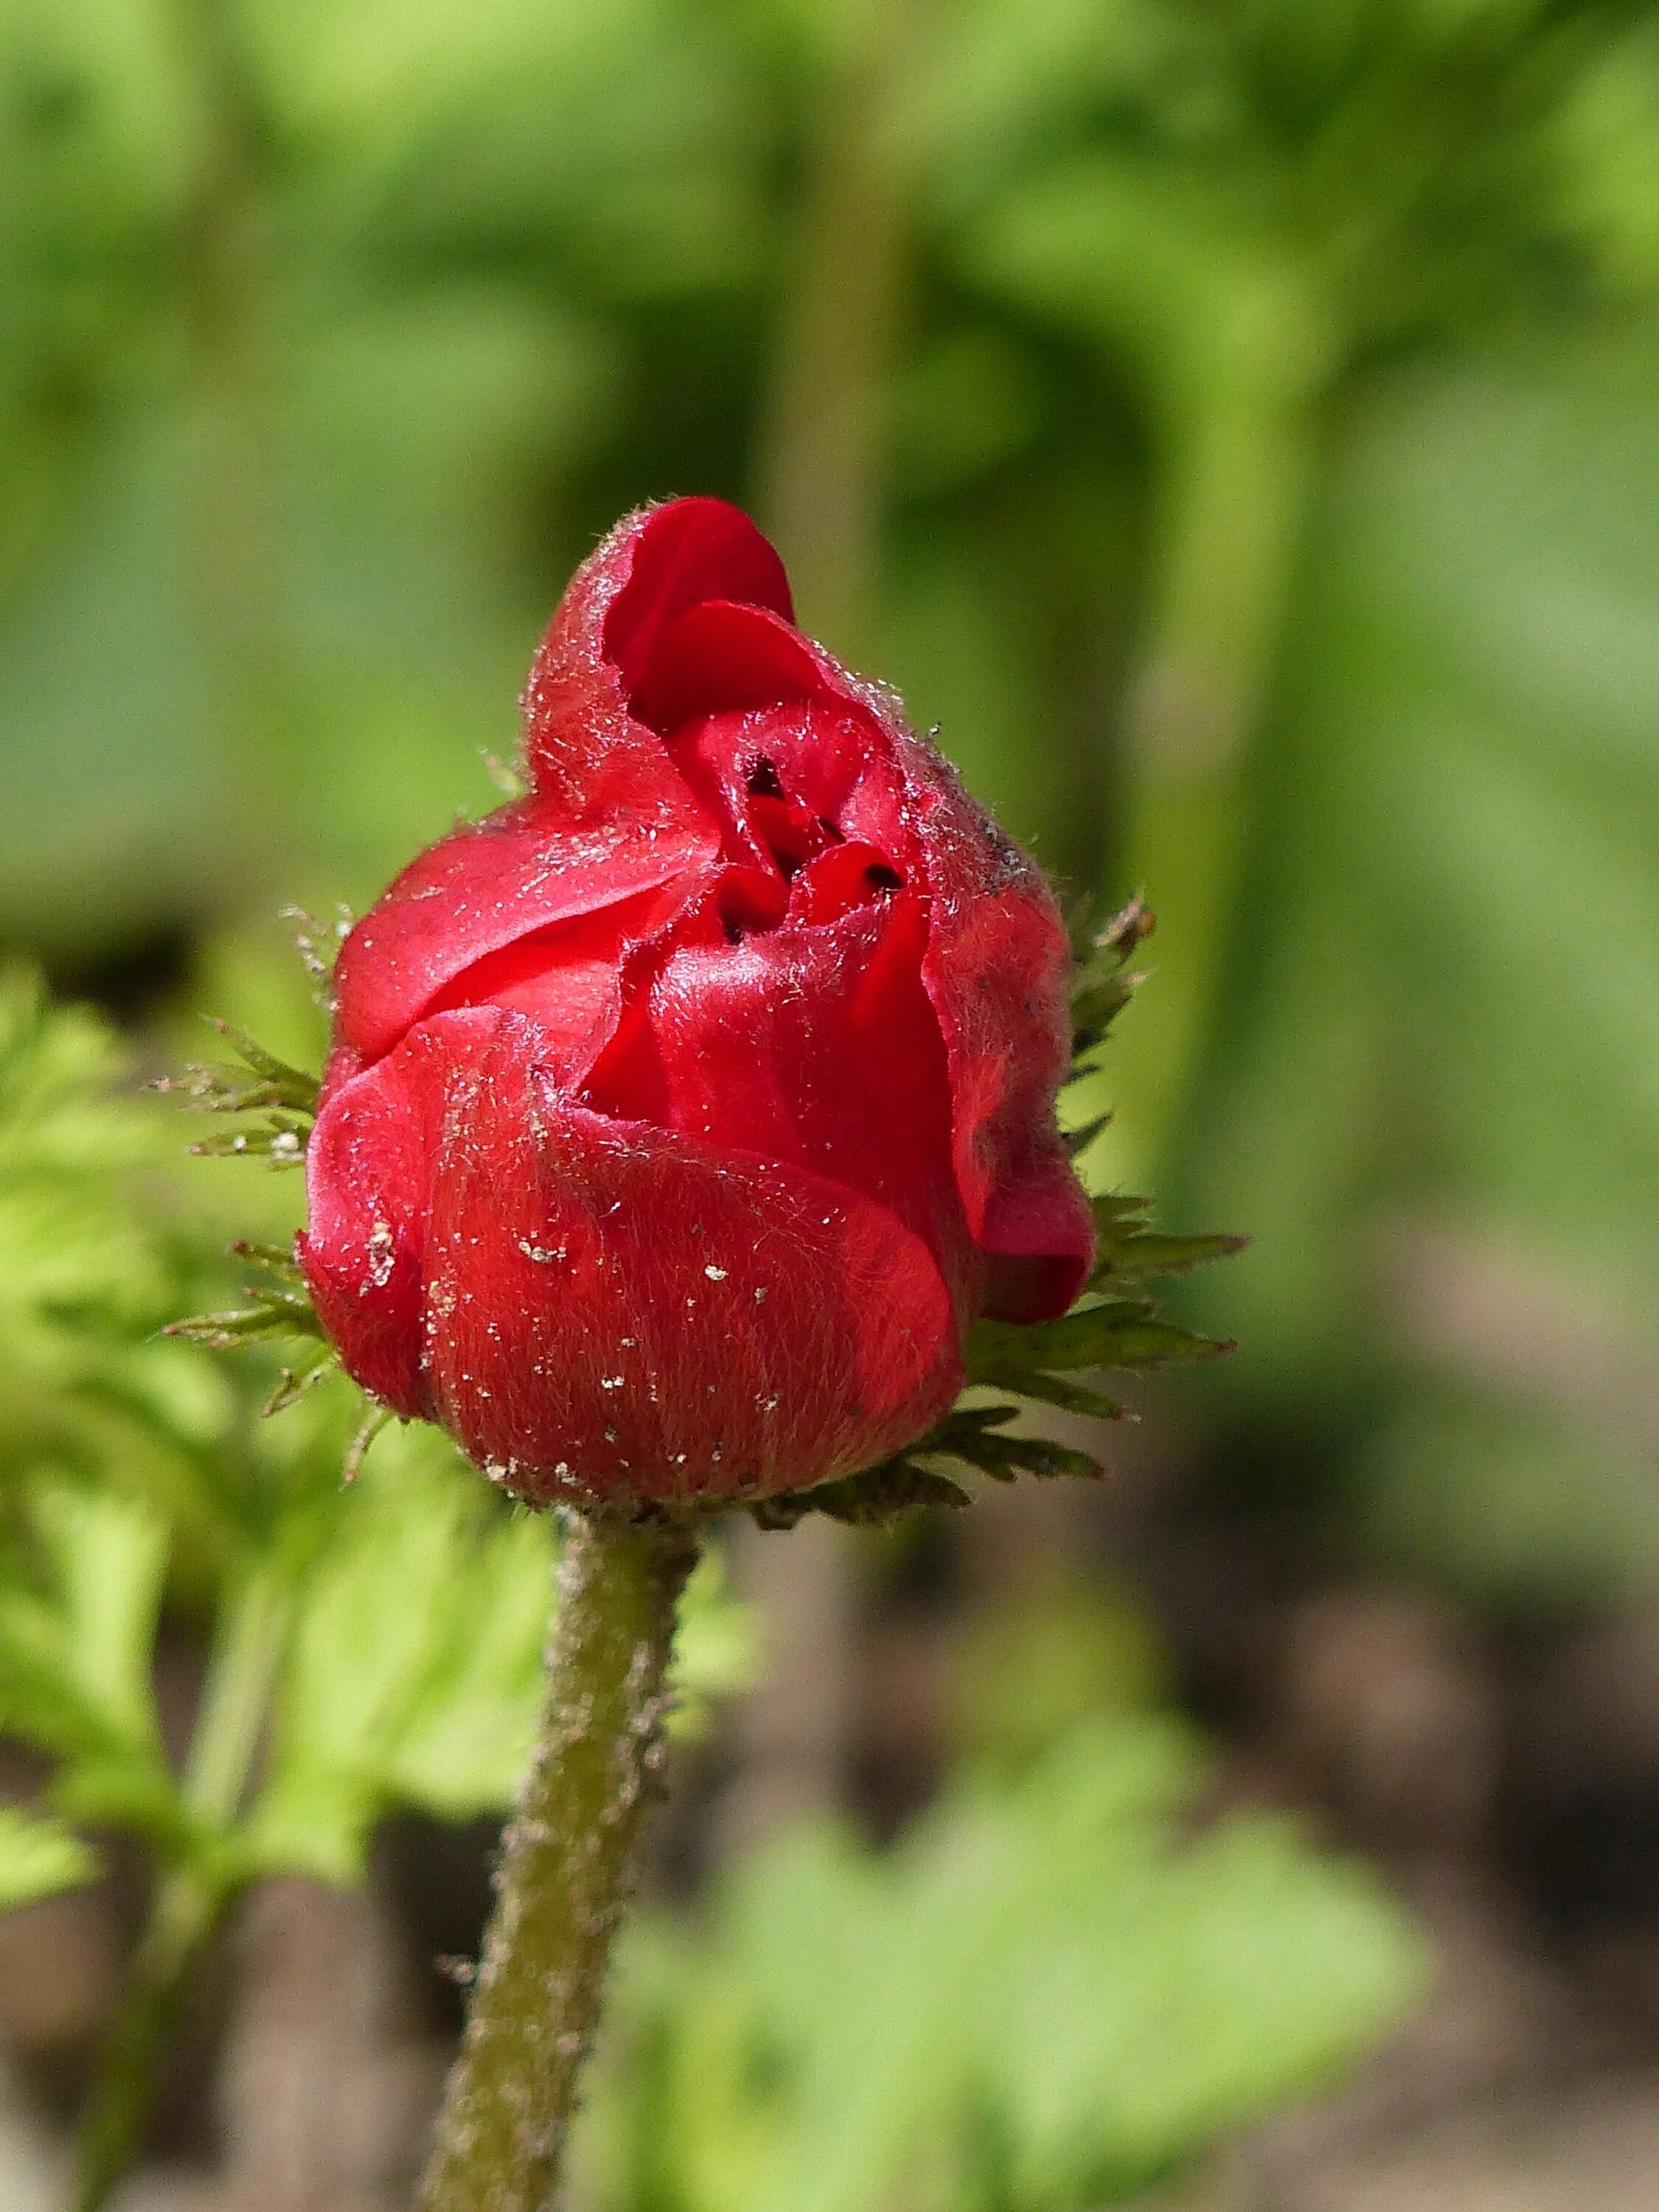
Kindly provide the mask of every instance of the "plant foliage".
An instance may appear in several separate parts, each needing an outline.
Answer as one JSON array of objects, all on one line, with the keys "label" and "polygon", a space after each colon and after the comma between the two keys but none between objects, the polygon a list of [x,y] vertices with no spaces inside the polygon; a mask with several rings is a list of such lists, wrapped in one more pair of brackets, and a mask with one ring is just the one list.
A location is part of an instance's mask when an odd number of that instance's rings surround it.
[{"label": "plant foliage", "polygon": [[[45,1754],[52,1771],[42,1808],[0,1819],[0,1902],[15,1904],[91,1878],[98,1861],[82,1831],[125,1830],[223,1896],[259,1875],[288,1871],[355,1882],[374,1824],[395,1806],[461,1820],[509,1805],[534,1728],[557,1540],[550,1521],[511,1512],[431,1431],[394,1431],[362,1483],[340,1495],[340,1469],[362,1408],[337,1381],[269,1427],[255,1409],[292,1405],[324,1363],[276,1376],[258,1364],[266,1340],[315,1329],[281,1249],[244,1251],[274,1279],[252,1305],[209,1317],[172,1342],[155,1325],[208,1272],[145,1194],[134,1170],[159,1168],[167,1139],[150,1109],[117,1091],[121,1060],[106,1029],[82,1011],[50,1006],[35,980],[14,969],[0,978],[0,1242],[7,1255],[0,1352],[0,1728]],[[156,1703],[154,1645],[168,1590],[208,1619],[210,1651],[193,1741],[180,1767],[167,1756]],[[712,1563],[690,1592],[678,1684],[690,1712],[744,1679],[748,1646]],[[233,1033],[250,1076],[192,1076],[197,1100],[239,1114],[302,1114],[301,1078]],[[253,1347],[239,1370],[214,1364],[189,1338]]]},{"label": "plant foliage", "polygon": [[1184,1728],[1152,1718],[1080,1723],[1014,1780],[993,1771],[964,1774],[883,1855],[832,1825],[781,1835],[721,1876],[702,1924],[647,1920],[624,1936],[613,2012],[576,2151],[570,2201],[578,2212],[1101,2212],[1180,2173],[1221,2134],[1334,2077],[1421,1993],[1425,1960],[1402,1916],[1358,1865],[1313,1853],[1288,1821],[1253,1813],[1192,1828],[1206,1765]]}]

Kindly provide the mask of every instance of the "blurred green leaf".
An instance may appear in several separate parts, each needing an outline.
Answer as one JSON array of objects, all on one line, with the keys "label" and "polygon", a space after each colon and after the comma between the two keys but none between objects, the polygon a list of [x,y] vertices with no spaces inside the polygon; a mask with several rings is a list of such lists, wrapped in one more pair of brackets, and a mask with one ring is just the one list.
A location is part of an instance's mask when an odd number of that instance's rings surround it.
[{"label": "blurred green leaf", "polygon": [[11,1806],[0,1806],[0,1912],[84,1885],[97,1876],[98,1861],[91,1850],[57,1821],[24,1813]]},{"label": "blurred green leaf", "polygon": [[1339,2072],[1422,1991],[1425,1959],[1402,1917],[1357,1866],[1314,1853],[1279,1820],[1242,1814],[1182,1837],[1204,1767],[1185,1732],[1163,1721],[1090,1724],[1071,1731],[1019,1779],[964,1777],[883,1856],[833,1830],[809,1829],[770,1843],[723,1877],[705,1932],[647,1924],[626,1939],[608,2051],[580,2133],[573,2202],[623,2211],[737,2212],[786,2203],[806,2212],[869,2212],[896,2202],[937,2212],[997,2203],[1025,2212],[1082,2212],[1129,2198],[1193,2160],[1218,2135]]},{"label": "blurred green leaf", "polygon": [[62,1762],[54,1788],[58,1804],[83,1819],[116,1820],[145,1829],[169,1830],[178,1823],[176,1796],[163,1753],[151,1679],[152,1650],[170,1542],[166,1525],[142,1502],[64,1482],[36,1481],[28,1497],[24,1531],[13,1540],[12,1572],[0,1578],[0,1719],[8,1729]]},{"label": "blurred green leaf", "polygon": [[[552,1608],[555,1535],[550,1518],[504,1507],[434,1431],[396,1429],[376,1448],[367,1473],[337,1504],[326,1545],[297,1588],[295,1623],[280,1686],[270,1770],[248,1826],[248,1847],[261,1863],[348,1883],[360,1878],[370,1828],[393,1805],[414,1806],[449,1821],[506,1810],[528,1765],[540,1706],[542,1658]],[[751,1662],[748,1635],[710,1560],[697,1571],[685,1599],[673,1682],[695,1721],[703,1701],[741,1687]]]},{"label": "blurred green leaf", "polygon": [[[1311,552],[1296,650],[1261,765],[1245,911],[1274,919],[1237,945],[1181,1205],[1224,1207],[1261,1232],[1230,1274],[1224,1314],[1247,1349],[1218,1387],[1255,1404],[1376,1405],[1382,1439],[1351,1462],[1352,1495],[1370,1527],[1425,1558],[1410,1529],[1442,1527],[1449,1574],[1534,1600],[1557,1560],[1581,1595],[1587,1545],[1613,1588],[1651,1548],[1632,1535],[1644,1494],[1657,1516],[1645,1389],[1621,1381],[1587,1397],[1572,1382],[1589,1360],[1623,1378],[1658,1316],[1659,1009],[1646,950],[1658,939],[1659,757],[1651,706],[1659,685],[1658,353],[1650,335],[1626,337],[1498,352],[1454,372],[1423,369],[1383,380],[1358,416]],[[1464,1445],[1426,1450],[1420,1425],[1401,1419],[1431,1375],[1441,1389],[1534,1409],[1525,1445],[1511,1416],[1453,1424]],[[1182,1301],[1190,1319],[1220,1311],[1200,1279]],[[1560,1510],[1541,1516],[1547,1463],[1557,1467]],[[1581,1533],[1562,1550],[1563,1514]]]}]

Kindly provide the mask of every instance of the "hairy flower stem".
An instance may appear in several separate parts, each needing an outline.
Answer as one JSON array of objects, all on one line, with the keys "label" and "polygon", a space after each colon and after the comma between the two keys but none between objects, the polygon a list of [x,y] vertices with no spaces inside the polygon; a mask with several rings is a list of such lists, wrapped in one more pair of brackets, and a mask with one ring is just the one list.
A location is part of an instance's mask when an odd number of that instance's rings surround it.
[{"label": "hairy flower stem", "polygon": [[495,1911],[488,1930],[461,2051],[450,2077],[420,2200],[422,2212],[544,2212],[550,2204],[580,2072],[599,2017],[608,1954],[625,1901],[638,1833],[660,1759],[665,1681],[678,1599],[696,1555],[696,1535],[684,1523],[629,1522],[572,1513],[566,1516],[540,1739],[515,1814],[505,1832]]}]

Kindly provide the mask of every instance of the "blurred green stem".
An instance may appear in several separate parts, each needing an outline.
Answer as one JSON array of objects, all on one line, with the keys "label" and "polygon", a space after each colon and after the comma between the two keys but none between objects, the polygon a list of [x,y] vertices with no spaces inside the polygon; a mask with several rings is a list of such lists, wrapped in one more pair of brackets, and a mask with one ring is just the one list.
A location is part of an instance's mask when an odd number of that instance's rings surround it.
[{"label": "blurred green stem", "polygon": [[195,119],[196,161],[180,213],[176,247],[188,366],[191,467],[187,584],[224,773],[247,780],[238,817],[255,823],[269,817],[267,773],[284,698],[276,378],[271,331],[272,289],[266,128],[261,90],[231,0],[167,0],[167,9]]},{"label": "blurred green stem", "polygon": [[77,2139],[73,2212],[100,2212],[132,2160],[154,2100],[160,2065],[188,1976],[246,1876],[225,1844],[240,1814],[269,1709],[287,1620],[286,1592],[274,1572],[255,1571],[222,1615],[192,1736],[181,1796],[194,1827],[191,1848],[158,1881],[129,1969],[122,2002],[95,2074]]},{"label": "blurred green stem", "polygon": [[1315,405],[1306,392],[1245,376],[1221,380],[1164,434],[1154,483],[1154,572],[1146,637],[1128,702],[1124,805],[1115,888],[1123,894],[1146,889],[1161,916],[1147,962],[1158,978],[1155,1021],[1126,1020],[1102,1089],[1119,1116],[1109,1137],[1112,1175],[1144,1184],[1178,1120],[1212,1010],[1239,890],[1245,815],[1247,751],[1273,675],[1303,529],[1317,435]]},{"label": "blurred green stem", "polygon": [[175,2019],[185,1982],[223,1910],[223,1893],[187,1867],[165,1876],[154,1893],[148,1919],[131,1961],[122,2003],[99,2066],[77,2141],[73,2212],[100,2212],[131,2161],[154,2098],[160,2059]]},{"label": "blurred green stem", "polygon": [[569,1513],[565,1521],[541,1730],[532,1766],[504,1838],[495,1899],[460,2053],[450,2076],[420,2200],[422,2212],[545,2212],[551,2203],[580,2070],[598,2021],[609,1953],[625,1901],[641,1824],[660,1763],[665,1680],[679,1597],[697,1554],[696,1535],[685,1524],[632,1522]]},{"label": "blurred green stem", "polygon": [[871,0],[845,27],[846,46],[829,74],[805,195],[794,238],[758,459],[758,507],[789,564],[803,622],[846,656],[861,653],[874,592],[882,514],[886,387],[910,266],[910,168],[892,127],[896,91],[904,86],[927,0]]}]

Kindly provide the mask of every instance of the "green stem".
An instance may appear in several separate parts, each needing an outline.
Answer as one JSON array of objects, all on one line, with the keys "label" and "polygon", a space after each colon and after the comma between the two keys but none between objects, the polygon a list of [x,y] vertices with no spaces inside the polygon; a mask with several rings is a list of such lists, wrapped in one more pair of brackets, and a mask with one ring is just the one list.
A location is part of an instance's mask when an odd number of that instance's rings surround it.
[{"label": "green stem", "polygon": [[222,1891],[191,1869],[180,1868],[164,1879],[155,1892],[146,1924],[129,1966],[124,1999],[100,2063],[77,2141],[73,2212],[100,2212],[127,2168],[152,2104],[161,2056],[174,2023],[185,1980],[218,1920],[224,1902]]},{"label": "green stem", "polygon": [[281,1657],[289,1611],[289,1596],[283,1575],[267,1567],[251,1573],[222,1616],[191,1743],[183,1785],[185,1802],[198,1822],[211,1831],[228,1831],[241,1809]]},{"label": "green stem", "polygon": [[240,1882],[233,1862],[215,1847],[238,1816],[254,1761],[281,1651],[287,1608],[280,1578],[268,1573],[255,1573],[222,1617],[191,1741],[181,1795],[200,1832],[194,1854],[160,1879],[129,1967],[122,2002],[98,2065],[81,2125],[76,2148],[74,2212],[100,2212],[131,2163],[153,2103],[161,2063],[188,1977]]},{"label": "green stem", "polygon": [[893,110],[908,81],[927,13],[925,0],[888,0],[863,11],[825,85],[791,263],[757,453],[759,509],[786,556],[803,622],[849,659],[866,649],[881,530],[885,432],[884,398],[913,262],[914,179],[892,126]]},{"label": "green stem", "polygon": [[263,92],[234,0],[159,0],[159,18],[171,35],[194,159],[179,210],[175,249],[184,347],[181,387],[187,428],[187,532],[183,573],[202,671],[222,820],[244,825],[246,836],[224,859],[258,861],[266,841],[261,825],[280,817],[283,802],[270,764],[284,758],[290,686],[283,622],[283,465],[269,132]]},{"label": "green stem", "polygon": [[461,2051],[449,2080],[420,2200],[422,2212],[543,2212],[550,2205],[580,2073],[599,2015],[608,1954],[625,1901],[637,1836],[659,1760],[665,1680],[678,1598],[696,1555],[696,1534],[684,1524],[637,1523],[571,1514],[566,1517],[541,1731],[532,1769],[504,1839],[496,1894]]},{"label": "green stem", "polygon": [[1161,920],[1146,960],[1157,979],[1155,1020],[1127,1019],[1115,1045],[1108,1084],[1119,1120],[1109,1140],[1115,1173],[1139,1188],[1155,1176],[1158,1152],[1175,1134],[1212,1008],[1239,894],[1249,751],[1276,660],[1304,524],[1315,447],[1312,404],[1304,393],[1225,377],[1170,446],[1156,491],[1159,533],[1149,633],[1130,703],[1116,893],[1147,890]]}]

